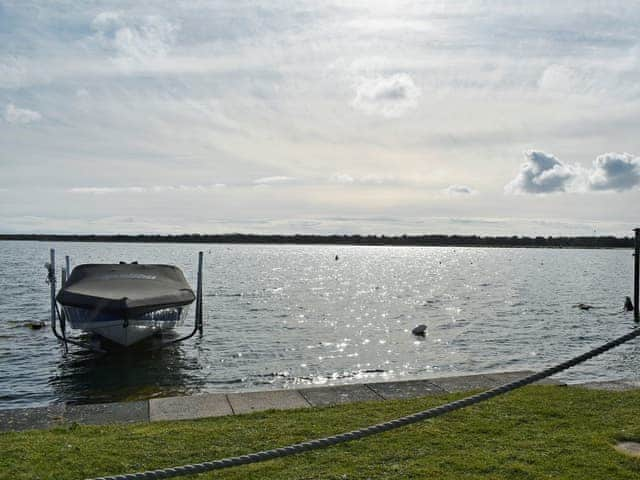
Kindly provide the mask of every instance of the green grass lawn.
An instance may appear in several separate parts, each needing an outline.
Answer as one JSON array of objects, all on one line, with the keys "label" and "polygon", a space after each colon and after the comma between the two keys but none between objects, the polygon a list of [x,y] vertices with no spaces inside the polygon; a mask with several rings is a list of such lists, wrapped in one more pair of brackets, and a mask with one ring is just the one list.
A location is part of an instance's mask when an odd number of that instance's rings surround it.
[{"label": "green grass lawn", "polygon": [[[616,452],[612,447],[617,440],[640,440],[640,391],[610,392],[552,386],[533,386],[439,418],[339,446],[248,466],[243,466],[187,478],[236,479],[411,479],[426,478],[449,479],[640,479],[640,460]],[[329,408],[263,412],[247,415],[188,421],[108,426],[67,426],[51,430],[0,434],[0,479],[73,479],[146,470],[243,454],[349,430],[408,414],[458,398],[464,395],[444,395],[410,400],[351,404]]]}]

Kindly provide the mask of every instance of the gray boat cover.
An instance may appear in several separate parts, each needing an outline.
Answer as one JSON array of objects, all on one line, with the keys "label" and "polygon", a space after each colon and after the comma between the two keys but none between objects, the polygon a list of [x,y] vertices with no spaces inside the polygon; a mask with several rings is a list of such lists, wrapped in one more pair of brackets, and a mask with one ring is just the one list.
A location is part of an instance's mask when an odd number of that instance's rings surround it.
[{"label": "gray boat cover", "polygon": [[195,299],[195,295],[186,280],[181,270],[175,266],[150,264],[85,264],[75,267],[67,281],[57,294],[57,301],[62,305],[102,311],[121,315],[125,318],[133,318],[158,309],[191,304]]}]

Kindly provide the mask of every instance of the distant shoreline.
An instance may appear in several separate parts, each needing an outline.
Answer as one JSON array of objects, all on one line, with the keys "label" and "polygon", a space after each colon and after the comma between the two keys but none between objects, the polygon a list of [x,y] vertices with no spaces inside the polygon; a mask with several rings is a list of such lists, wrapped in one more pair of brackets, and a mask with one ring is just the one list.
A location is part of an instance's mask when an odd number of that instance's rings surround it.
[{"label": "distant shoreline", "polygon": [[408,235],[396,236],[374,235],[268,235],[246,234],[211,234],[159,235],[86,235],[64,234],[0,234],[0,241],[23,241],[135,243],[192,243],[215,244],[292,244],[297,245],[376,246],[485,247],[510,248],[596,248],[603,249],[620,248],[629,249],[634,247],[634,239],[630,237],[598,236],[552,237],[488,236],[464,235]]}]

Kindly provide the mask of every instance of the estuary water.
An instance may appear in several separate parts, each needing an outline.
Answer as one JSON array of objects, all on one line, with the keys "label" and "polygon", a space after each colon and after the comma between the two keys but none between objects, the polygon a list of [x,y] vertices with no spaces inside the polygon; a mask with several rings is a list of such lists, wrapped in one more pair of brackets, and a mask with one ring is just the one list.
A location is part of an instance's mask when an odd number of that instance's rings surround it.
[{"label": "estuary water", "polygon": [[[568,358],[633,329],[632,315],[622,311],[624,297],[632,293],[632,256],[630,250],[601,250],[334,246],[83,243],[61,243],[0,241],[0,409],[45,405],[58,402],[77,403],[102,402],[192,393],[286,388],[299,386],[407,379],[509,370],[539,369]],[[72,264],[129,261],[176,264],[194,287],[197,251],[204,250],[204,335],[156,352],[138,350],[115,355],[100,355],[78,351],[74,346],[66,356],[48,328],[33,331],[24,324],[48,319],[49,299],[43,264],[48,260],[49,248],[56,248],[59,262],[68,254]],[[639,377],[640,343],[634,341],[557,377],[568,382]],[[425,338],[413,337],[411,329],[420,323],[428,326]],[[178,331],[189,332],[193,315]],[[581,302],[595,307],[587,311],[574,307]]]}]

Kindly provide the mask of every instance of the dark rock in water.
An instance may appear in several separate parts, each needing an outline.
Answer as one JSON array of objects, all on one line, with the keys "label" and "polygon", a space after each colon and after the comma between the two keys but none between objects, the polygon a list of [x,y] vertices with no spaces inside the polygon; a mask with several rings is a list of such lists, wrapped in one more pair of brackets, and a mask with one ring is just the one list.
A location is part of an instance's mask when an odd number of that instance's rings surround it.
[{"label": "dark rock in water", "polygon": [[624,310],[627,311],[633,311],[634,309],[634,307],[630,297],[627,296],[625,300],[624,306]]},{"label": "dark rock in water", "polygon": [[45,325],[45,323],[41,321],[42,322],[29,322],[25,325],[29,328],[33,330],[37,330],[42,329]]},{"label": "dark rock in water", "polygon": [[427,329],[426,325],[422,324],[417,326],[412,330],[412,334],[414,335],[421,336],[425,336],[426,330]]},{"label": "dark rock in water", "polygon": [[573,306],[576,308],[578,308],[582,310],[591,310],[589,309],[594,308],[593,306],[586,304],[581,303]]}]

